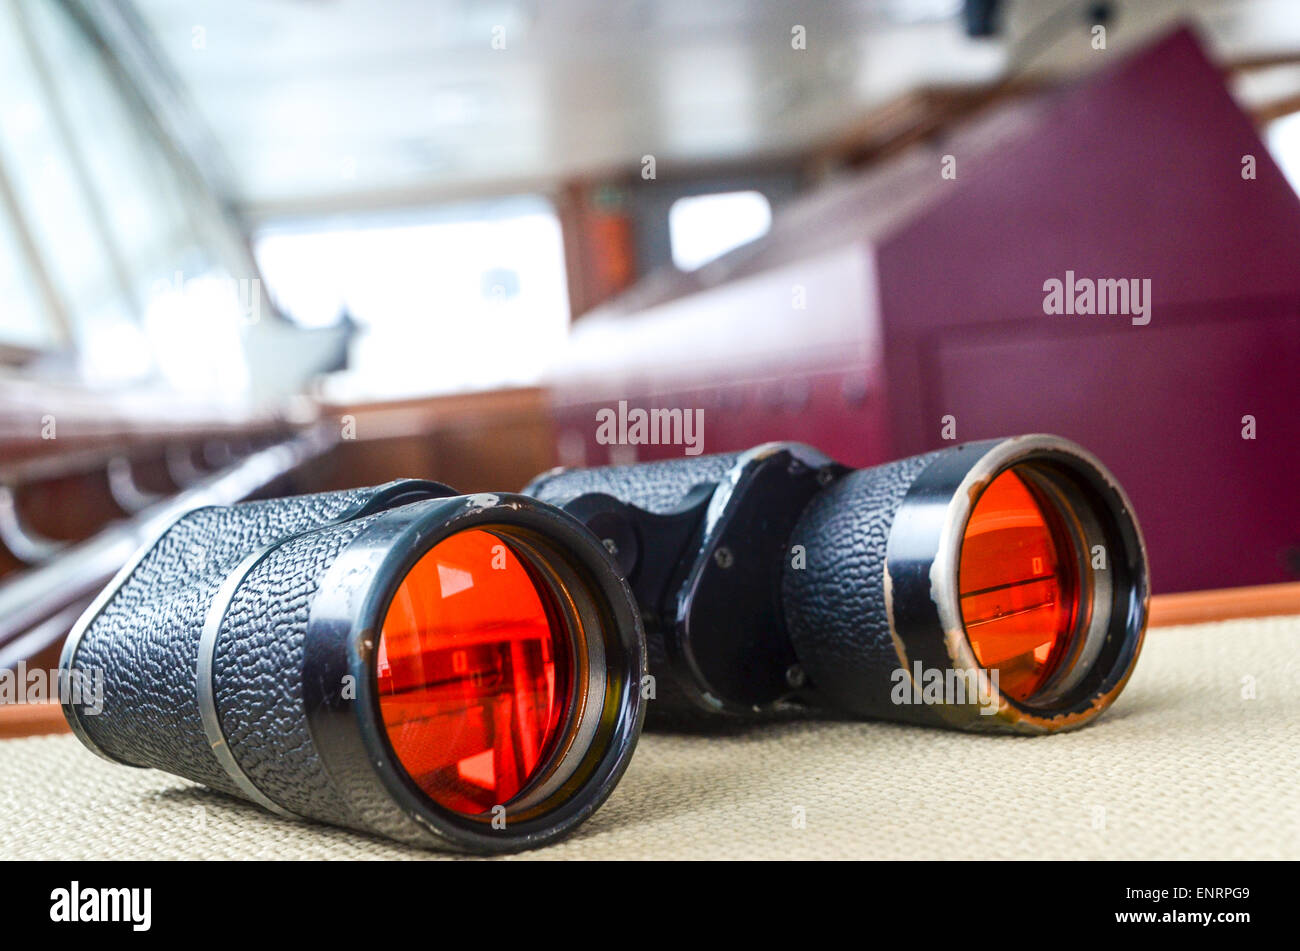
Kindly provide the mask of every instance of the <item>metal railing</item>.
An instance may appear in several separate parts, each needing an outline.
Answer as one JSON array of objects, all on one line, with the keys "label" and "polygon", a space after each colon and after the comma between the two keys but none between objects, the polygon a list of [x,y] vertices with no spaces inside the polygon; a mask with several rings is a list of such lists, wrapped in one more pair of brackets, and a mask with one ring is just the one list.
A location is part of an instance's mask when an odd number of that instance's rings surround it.
[{"label": "metal railing", "polygon": [[268,448],[257,450],[219,472],[200,478],[191,486],[146,508],[130,519],[112,523],[87,541],[66,545],[51,561],[0,581],[0,669],[9,668],[58,642],[97,593],[141,547],[152,542],[183,513],[205,506],[228,505],[246,499],[329,450],[335,442],[331,435],[320,429],[300,434]]}]

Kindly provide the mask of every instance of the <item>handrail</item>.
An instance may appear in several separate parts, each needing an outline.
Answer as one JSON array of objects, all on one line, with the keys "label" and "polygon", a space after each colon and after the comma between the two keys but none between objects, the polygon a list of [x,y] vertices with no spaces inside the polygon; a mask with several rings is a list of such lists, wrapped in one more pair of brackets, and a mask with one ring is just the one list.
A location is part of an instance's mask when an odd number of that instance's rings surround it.
[{"label": "handrail", "polygon": [[48,644],[67,631],[45,623],[99,591],[140,548],[154,540],[181,515],[200,507],[236,503],[332,448],[336,439],[328,429],[319,428],[256,452],[219,473],[210,476],[125,521],[112,524],[87,541],[70,545],[53,561],[0,582],[0,669],[11,668],[45,644],[34,644],[32,635],[44,624]]},{"label": "handrail", "polygon": [[203,473],[193,462],[193,448],[189,443],[168,445],[165,450],[165,465],[168,476],[177,486],[183,489],[187,489],[198,484],[203,478]]},{"label": "handrail", "polygon": [[[136,460],[162,458],[168,445],[184,444],[196,448],[211,440],[239,446],[252,445],[255,439],[263,442],[287,439],[292,434],[288,426],[260,424],[253,430],[199,428],[144,434],[120,431],[114,440],[108,432],[63,436],[61,429],[58,443],[42,441],[40,453],[13,451],[15,447],[6,436],[12,436],[13,421],[0,412],[0,479],[14,485],[92,474],[102,471],[107,461],[117,455]],[[0,408],[12,394],[0,391]],[[247,454],[241,450],[237,455]]]},{"label": "handrail", "polygon": [[235,455],[228,440],[218,440],[210,439],[203,442],[200,449],[200,456],[204,466],[214,470],[226,467],[234,460]]},{"label": "handrail", "polygon": [[67,546],[67,542],[43,537],[23,524],[14,491],[7,485],[0,485],[0,543],[19,561],[28,565],[42,564],[53,559]]},{"label": "handrail", "polygon": [[[0,464],[0,477],[9,484],[16,485],[90,475],[102,470],[107,459],[123,454],[123,447],[78,449],[29,458],[19,461]],[[162,448],[161,442],[157,448],[160,453]]]},{"label": "handrail", "polygon": [[109,490],[115,504],[129,515],[134,515],[161,501],[166,497],[162,494],[151,492],[141,488],[136,480],[133,466],[130,458],[126,456],[116,456],[108,461],[106,468]]},{"label": "handrail", "polygon": [[[78,453],[64,459],[42,459],[9,468],[7,475],[0,468],[0,543],[22,564],[37,565],[50,561],[66,548],[69,542],[45,537],[24,523],[17,500],[18,492],[30,482],[70,477],[96,476],[104,479],[110,498],[122,515],[133,516],[164,500],[168,494],[142,489],[136,479],[132,454],[100,450]],[[230,451],[228,442],[220,465],[211,465],[206,470],[195,466],[190,458],[194,448],[186,444],[183,448],[174,443],[159,447],[160,453],[170,450],[177,461],[168,468],[168,477],[174,480],[173,471],[184,478],[186,483],[175,482],[178,490],[194,485],[215,470],[226,468],[243,455]],[[211,458],[214,454],[210,447],[215,440],[207,440],[201,448],[205,456]],[[167,466],[166,456],[160,454],[157,458]]]}]

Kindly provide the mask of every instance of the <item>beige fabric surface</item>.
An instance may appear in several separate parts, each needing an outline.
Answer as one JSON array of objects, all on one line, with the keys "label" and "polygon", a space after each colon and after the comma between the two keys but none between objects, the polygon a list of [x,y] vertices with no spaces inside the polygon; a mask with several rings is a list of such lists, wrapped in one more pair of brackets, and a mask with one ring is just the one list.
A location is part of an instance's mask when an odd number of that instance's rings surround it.
[{"label": "beige fabric surface", "polygon": [[[882,723],[808,723],[750,730],[737,737],[645,735],[623,781],[603,808],[571,839],[527,858],[1177,858],[1300,857],[1300,617],[1218,623],[1152,631],[1130,686],[1107,715],[1080,732],[1044,738],[984,737]],[[0,741],[0,858],[118,858],[448,858],[337,829],[284,820],[163,773],[114,766],[83,750],[74,738],[65,736]]]}]

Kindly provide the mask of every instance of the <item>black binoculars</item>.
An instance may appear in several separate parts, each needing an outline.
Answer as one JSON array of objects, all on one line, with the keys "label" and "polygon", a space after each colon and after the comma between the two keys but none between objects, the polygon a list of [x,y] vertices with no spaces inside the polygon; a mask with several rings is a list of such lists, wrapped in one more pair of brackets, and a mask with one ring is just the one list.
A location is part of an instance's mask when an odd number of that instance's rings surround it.
[{"label": "black binoculars", "polygon": [[286,813],[417,843],[477,852],[513,851],[545,844],[571,831],[607,797],[628,763],[644,720],[694,728],[808,712],[892,719],[972,730],[1045,733],[1082,726],[1113,702],[1130,675],[1142,645],[1149,596],[1141,534],[1120,486],[1086,450],[1057,437],[1037,435],[967,444],[859,471],[805,446],[778,442],[735,454],[544,474],[518,494],[459,496],[437,483],[407,480],[372,489],[200,509],[182,516],[120,573],[80,621],[63,649],[65,672],[103,670],[104,695],[97,711],[66,703],[68,721],[86,746],[116,762],[163,769]]}]

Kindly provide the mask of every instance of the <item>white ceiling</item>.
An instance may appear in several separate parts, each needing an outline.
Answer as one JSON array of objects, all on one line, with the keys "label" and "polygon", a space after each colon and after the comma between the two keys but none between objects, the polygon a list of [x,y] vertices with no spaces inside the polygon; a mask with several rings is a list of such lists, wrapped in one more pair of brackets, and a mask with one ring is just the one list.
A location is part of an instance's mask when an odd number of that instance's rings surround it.
[{"label": "white ceiling", "polygon": [[[1009,49],[1064,4],[1055,0],[1010,0],[1004,36],[996,40],[970,40],[961,31],[958,0],[819,0],[805,3],[708,0],[133,0],[223,148],[234,173],[238,199],[254,216],[372,205],[548,185],[578,173],[636,167],[643,155],[654,154],[660,177],[685,164],[730,161],[756,154],[788,154],[830,137],[902,91],[922,84],[987,83],[1007,67]],[[1093,50],[1081,19],[1033,63],[1034,70],[1071,71],[1093,67],[1190,12],[1218,54],[1233,58],[1300,50],[1300,13],[1294,0],[1121,0],[1104,55]],[[791,49],[791,29],[806,27],[807,50]],[[494,29],[504,28],[505,50],[493,49]]]}]

